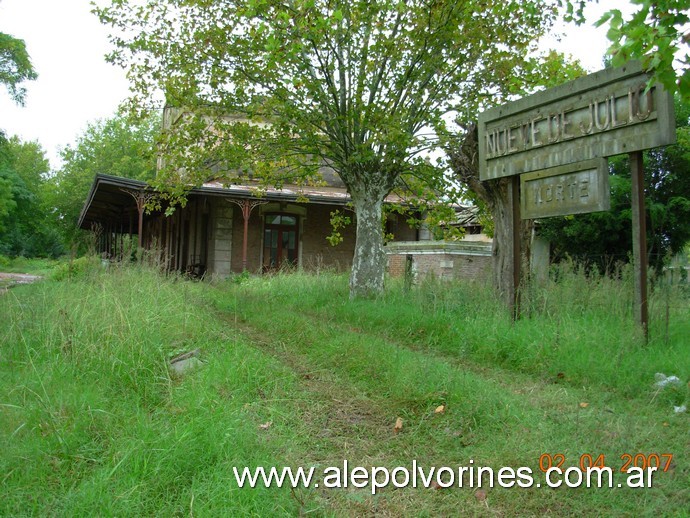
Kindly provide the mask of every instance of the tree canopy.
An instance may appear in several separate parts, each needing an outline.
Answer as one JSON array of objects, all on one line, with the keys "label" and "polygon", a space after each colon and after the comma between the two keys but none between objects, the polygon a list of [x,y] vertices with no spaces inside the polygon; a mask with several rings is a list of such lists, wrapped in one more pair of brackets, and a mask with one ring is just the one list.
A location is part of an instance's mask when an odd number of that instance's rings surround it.
[{"label": "tree canopy", "polygon": [[[23,143],[16,137],[9,139],[0,128],[0,254],[18,255],[25,254],[33,255],[39,250],[52,249],[51,253],[57,253],[54,236],[45,234],[39,224],[29,221],[33,215],[36,221],[43,218],[31,214],[36,208],[41,184],[45,179],[43,175],[48,174],[48,164],[43,151],[37,142]],[[21,85],[24,81],[37,79],[37,75],[32,64],[24,41],[0,31],[0,84],[5,85],[13,101],[20,105],[24,105],[26,90]]]},{"label": "tree canopy", "polygon": [[172,187],[197,185],[208,178],[248,173],[269,183],[312,181],[319,167],[326,163],[338,173],[351,195],[357,221],[357,238],[350,285],[353,296],[379,293],[383,287],[384,260],[381,208],[385,196],[398,187],[435,185],[443,175],[424,155],[435,147],[448,121],[462,114],[476,113],[480,104],[500,102],[507,95],[520,92],[526,82],[540,76],[539,61],[533,53],[538,38],[550,27],[560,2],[547,0],[458,1],[440,0],[399,1],[251,0],[232,2],[152,0],[147,3],[119,0],[96,10],[102,22],[113,26],[113,40],[117,47],[110,60],[128,68],[133,90],[132,103],[135,108],[149,103],[158,91],[164,94],[168,103],[189,113],[168,131],[162,148],[167,164],[158,179]]},{"label": "tree canopy", "polygon": [[13,185],[9,177],[9,172],[6,172],[8,168],[10,159],[8,142],[4,134],[0,130],[0,232],[4,231],[5,227],[5,221],[12,210],[16,207],[16,203],[14,199],[12,188]]},{"label": "tree canopy", "polygon": [[44,151],[37,142],[23,142],[16,136],[9,139],[0,134],[0,254],[9,256],[42,257],[58,257],[72,244],[83,245],[82,234],[75,225],[96,173],[105,173],[148,181],[152,180],[156,170],[155,139],[159,130],[160,117],[155,115],[135,123],[121,116],[90,123],[74,145],[65,147],[61,152],[63,163],[59,170],[51,172]]},{"label": "tree canopy", "polygon": [[156,169],[155,141],[160,125],[160,117],[155,114],[150,117],[134,123],[123,116],[115,116],[111,118],[90,123],[73,145],[65,147],[61,152],[63,164],[51,180],[50,205],[55,214],[55,219],[65,242],[69,242],[79,235],[76,223],[96,173],[104,173],[129,178],[150,181],[154,178]]},{"label": "tree canopy", "polygon": [[0,32],[0,83],[5,85],[12,99],[18,104],[23,105],[25,100],[26,90],[20,84],[27,80],[35,80],[37,76],[32,64],[24,41],[13,37],[8,34]]},{"label": "tree canopy", "polygon": [[50,256],[55,257],[61,254],[63,250],[60,238],[50,217],[50,212],[46,204],[50,169],[44,151],[37,142],[23,142],[16,136],[9,139],[0,138],[0,254],[11,256]]}]

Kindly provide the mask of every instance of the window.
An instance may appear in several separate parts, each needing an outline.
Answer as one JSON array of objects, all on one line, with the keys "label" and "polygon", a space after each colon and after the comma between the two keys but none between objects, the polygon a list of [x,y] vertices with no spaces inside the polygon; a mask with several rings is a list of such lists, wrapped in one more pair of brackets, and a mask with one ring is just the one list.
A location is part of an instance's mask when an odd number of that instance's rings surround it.
[{"label": "window", "polygon": [[265,214],[263,246],[263,268],[265,271],[277,269],[289,265],[297,265],[298,255],[298,221],[297,216],[293,215],[277,214]]}]

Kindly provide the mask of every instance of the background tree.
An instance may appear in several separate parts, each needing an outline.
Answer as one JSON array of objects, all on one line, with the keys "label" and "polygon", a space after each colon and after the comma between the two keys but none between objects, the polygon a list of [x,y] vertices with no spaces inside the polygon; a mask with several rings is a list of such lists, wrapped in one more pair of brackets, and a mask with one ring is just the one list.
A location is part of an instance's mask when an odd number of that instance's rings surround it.
[{"label": "background tree", "polygon": [[[462,130],[456,138],[448,141],[445,146],[449,165],[455,178],[465,189],[466,197],[480,207],[481,218],[485,222],[484,227],[493,238],[493,266],[492,270],[494,287],[507,305],[511,306],[513,275],[512,248],[512,209],[511,178],[507,177],[485,181],[479,181],[478,140],[476,121],[462,123]],[[525,88],[552,87],[585,74],[579,62],[565,62],[561,56],[552,52],[548,70],[538,76],[525,77],[523,83]],[[521,247],[523,268],[528,272],[533,224],[533,220],[523,220],[519,230],[521,234]]]},{"label": "background tree", "polygon": [[[22,236],[18,229],[17,216],[27,209],[27,202],[32,199],[32,192],[26,186],[21,174],[31,175],[25,168],[19,167],[21,173],[16,170],[16,166],[14,152],[18,150],[18,141],[8,139],[4,131],[0,128],[0,253],[5,253],[14,248],[10,243],[10,235],[14,235],[14,240],[21,240]],[[26,89],[20,85],[27,80],[35,80],[37,76],[32,64],[24,41],[0,31],[0,84],[5,85],[12,100],[21,106],[25,103]],[[31,144],[37,148],[39,144]],[[42,174],[40,169],[37,174]]]},{"label": "background tree", "polygon": [[6,86],[11,97],[17,104],[23,105],[25,100],[26,90],[20,84],[27,80],[35,80],[37,75],[33,67],[24,41],[13,37],[7,34],[0,32],[0,82]]},{"label": "background tree", "polygon": [[12,191],[12,183],[9,178],[9,174],[4,172],[9,170],[10,161],[9,148],[7,140],[4,133],[0,130],[0,232],[4,231],[6,220],[10,213],[16,206]]},{"label": "background tree", "polygon": [[499,2],[432,0],[402,1],[250,0],[231,2],[152,0],[144,4],[118,0],[96,11],[102,22],[113,26],[117,50],[109,59],[129,69],[133,90],[132,105],[136,108],[148,102],[156,92],[163,92],[171,105],[185,108],[188,113],[166,132],[163,147],[167,167],[159,174],[159,184],[183,196],[184,188],[202,183],[206,178],[250,174],[268,183],[309,182],[324,162],[335,169],[347,187],[356,213],[357,235],[350,281],[351,296],[377,294],[383,289],[385,259],[381,221],[383,200],[393,189],[404,187],[407,179],[436,183],[443,171],[422,157],[438,145],[437,136],[446,132],[446,122],[459,113],[475,113],[482,102],[498,102],[507,95],[520,92],[527,77],[535,73],[534,42],[552,25],[559,0],[507,0]]},{"label": "background tree", "polygon": [[[676,109],[677,143],[671,146],[649,150],[644,153],[645,169],[645,194],[647,205],[647,236],[649,263],[659,271],[668,257],[681,252],[690,239],[690,136],[690,102],[683,102],[676,97]],[[611,209],[605,212],[543,219],[540,223],[540,233],[551,242],[553,259],[558,260],[569,256],[582,262],[596,265],[603,270],[610,268],[615,261],[628,262],[632,249],[631,196],[630,168],[626,157],[617,157],[611,161]]]},{"label": "background tree", "polygon": [[121,116],[90,123],[74,145],[65,147],[61,152],[63,164],[51,180],[47,203],[51,208],[55,220],[65,243],[78,242],[82,234],[76,226],[78,218],[96,174],[101,173],[147,181],[154,179],[156,168],[155,141],[160,127],[160,117],[156,114],[145,119],[133,121]]},{"label": "background tree", "polygon": [[4,218],[0,200],[0,254],[14,257],[18,256],[33,257],[58,257],[63,251],[60,237],[55,228],[54,222],[48,217],[45,208],[46,191],[50,169],[44,151],[37,142],[22,142],[17,136],[10,139],[0,139],[0,198],[9,191],[9,202],[6,206]]}]

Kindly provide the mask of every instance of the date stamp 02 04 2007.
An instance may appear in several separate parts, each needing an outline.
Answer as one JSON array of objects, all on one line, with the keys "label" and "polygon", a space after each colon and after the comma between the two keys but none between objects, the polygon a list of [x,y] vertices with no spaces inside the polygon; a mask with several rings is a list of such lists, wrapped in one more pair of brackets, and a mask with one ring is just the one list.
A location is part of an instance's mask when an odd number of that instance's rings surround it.
[{"label": "date stamp 02 04 2007", "polygon": [[[619,471],[625,473],[632,467],[636,467],[645,470],[649,468],[656,468],[660,471],[667,472],[673,459],[673,454],[665,454],[651,453],[647,454],[641,453],[633,454],[625,453],[620,456],[620,464]],[[543,473],[552,468],[562,469],[566,462],[566,455],[559,453],[552,454],[548,453],[544,453],[539,458],[539,468]],[[593,455],[586,453],[579,456],[578,462],[577,466],[584,472],[589,468],[604,468],[609,467],[606,463],[606,458],[604,454]]]}]

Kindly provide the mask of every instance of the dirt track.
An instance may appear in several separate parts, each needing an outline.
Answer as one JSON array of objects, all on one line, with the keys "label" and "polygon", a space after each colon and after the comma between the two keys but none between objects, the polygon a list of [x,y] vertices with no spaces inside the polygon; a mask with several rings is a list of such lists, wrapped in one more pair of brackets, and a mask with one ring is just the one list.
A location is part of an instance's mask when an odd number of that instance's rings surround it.
[{"label": "dirt track", "polygon": [[29,284],[42,279],[42,276],[18,273],[6,273],[0,272],[0,295],[8,290],[7,289],[16,285],[25,284]]}]

